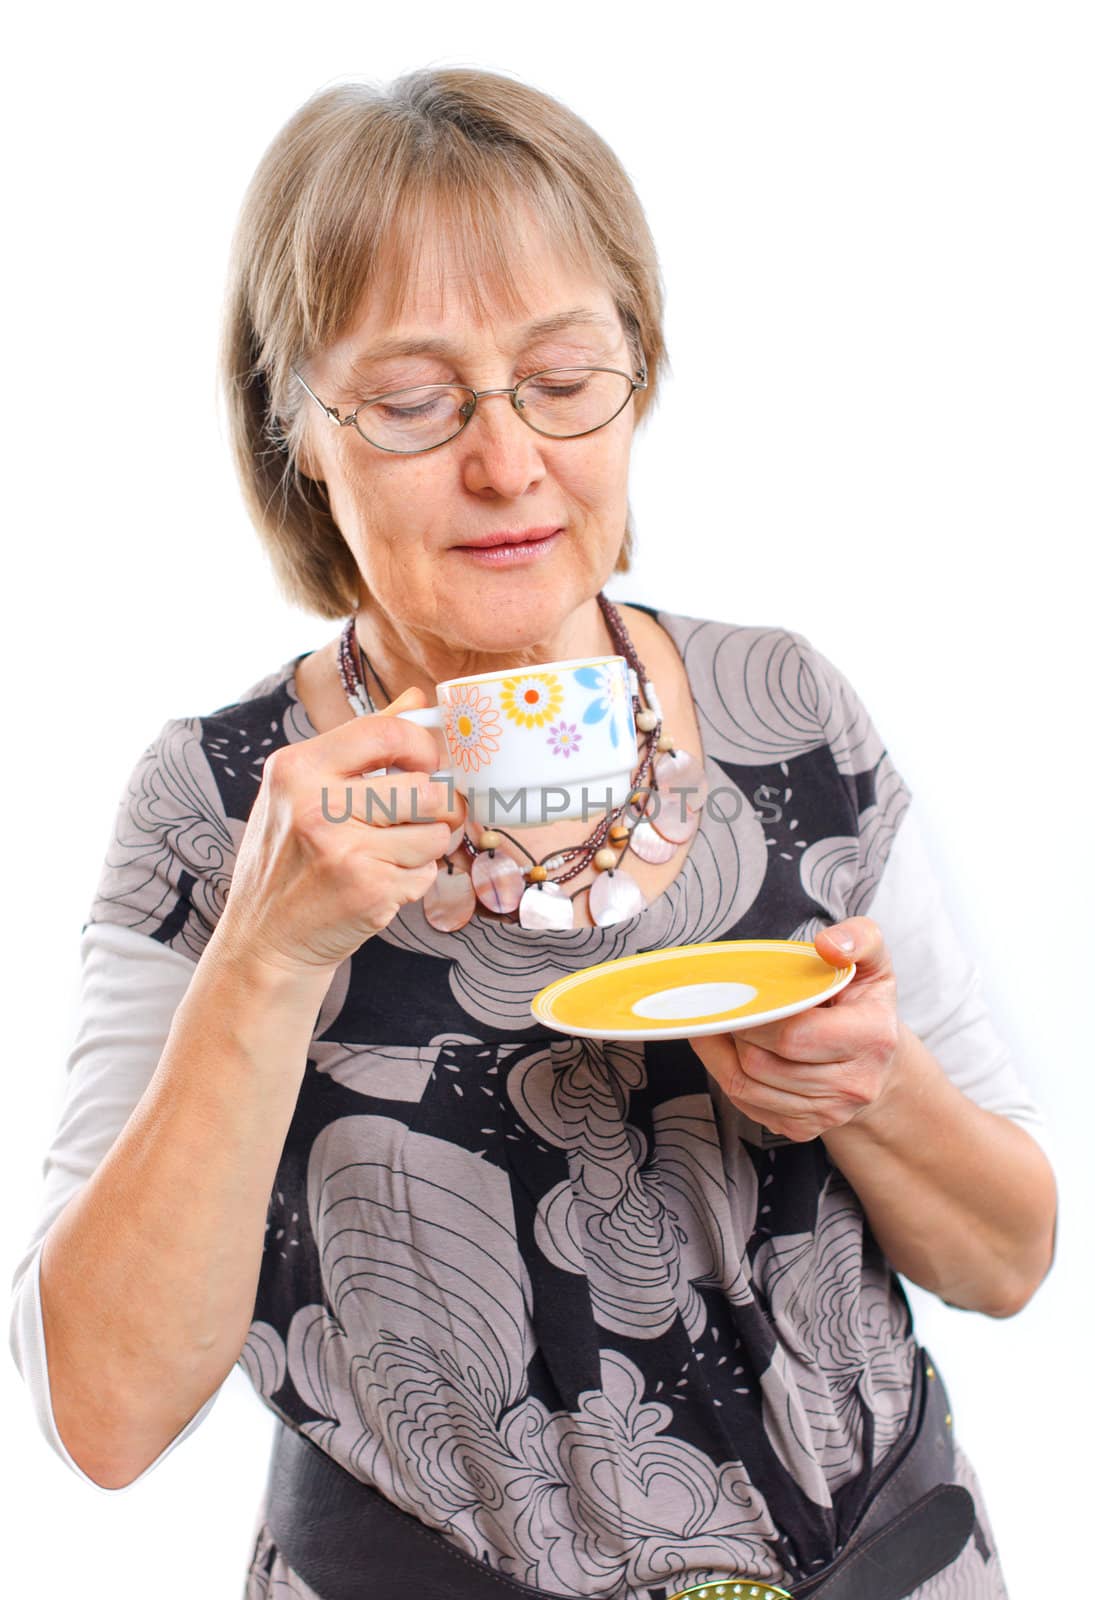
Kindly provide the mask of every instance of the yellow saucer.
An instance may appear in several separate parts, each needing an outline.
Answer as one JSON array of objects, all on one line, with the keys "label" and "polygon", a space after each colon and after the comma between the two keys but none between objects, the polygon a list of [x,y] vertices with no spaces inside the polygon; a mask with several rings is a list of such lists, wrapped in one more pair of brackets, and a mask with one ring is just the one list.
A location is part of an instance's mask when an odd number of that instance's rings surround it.
[{"label": "yellow saucer", "polygon": [[692,944],[607,961],[559,979],[538,992],[531,1001],[531,1013],[540,1022],[565,1034],[600,1039],[671,1039],[742,1030],[788,1016],[823,1002],[840,992],[855,974],[855,964],[832,968],[807,941],[739,940]]}]

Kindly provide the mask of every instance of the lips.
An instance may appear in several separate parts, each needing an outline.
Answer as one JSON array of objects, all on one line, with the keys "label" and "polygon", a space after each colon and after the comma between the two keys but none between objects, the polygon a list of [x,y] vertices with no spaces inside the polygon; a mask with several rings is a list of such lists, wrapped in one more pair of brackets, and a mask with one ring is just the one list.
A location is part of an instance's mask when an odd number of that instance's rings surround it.
[{"label": "lips", "polygon": [[562,529],[556,524],[522,530],[505,530],[484,535],[472,540],[466,541],[455,547],[466,549],[485,549],[503,546],[514,546],[543,541]]}]

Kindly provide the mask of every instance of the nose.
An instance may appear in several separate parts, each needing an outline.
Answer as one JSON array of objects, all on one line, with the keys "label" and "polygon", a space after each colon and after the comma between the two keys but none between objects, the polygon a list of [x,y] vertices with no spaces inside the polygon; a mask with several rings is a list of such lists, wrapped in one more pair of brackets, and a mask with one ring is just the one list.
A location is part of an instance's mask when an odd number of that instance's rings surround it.
[{"label": "nose", "polygon": [[480,391],[473,417],[453,443],[462,453],[465,484],[474,493],[494,492],[501,498],[516,498],[540,481],[546,473],[541,447],[541,437],[522,420],[515,410],[509,392],[504,390]]}]

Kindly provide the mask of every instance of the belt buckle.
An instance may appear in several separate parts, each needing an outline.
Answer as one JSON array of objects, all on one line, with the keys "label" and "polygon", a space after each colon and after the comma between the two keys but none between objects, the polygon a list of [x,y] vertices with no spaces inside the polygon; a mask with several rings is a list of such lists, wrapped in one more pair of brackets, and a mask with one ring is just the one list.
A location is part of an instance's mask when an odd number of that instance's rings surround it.
[{"label": "belt buckle", "polygon": [[728,1576],[675,1592],[667,1600],[792,1600],[792,1596],[785,1590],[760,1580],[742,1577]]}]

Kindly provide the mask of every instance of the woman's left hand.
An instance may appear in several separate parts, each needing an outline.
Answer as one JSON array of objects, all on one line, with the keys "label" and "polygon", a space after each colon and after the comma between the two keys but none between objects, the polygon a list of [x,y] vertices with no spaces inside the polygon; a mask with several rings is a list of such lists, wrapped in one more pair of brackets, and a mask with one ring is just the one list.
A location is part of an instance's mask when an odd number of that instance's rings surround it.
[{"label": "woman's left hand", "polygon": [[[900,1039],[896,984],[890,960],[879,926],[867,917],[854,917],[821,932],[814,941],[818,954],[835,968],[855,962],[858,968],[850,983],[832,1000],[778,1021],[736,1032],[691,1038],[689,1043],[733,1104],[750,1118],[776,1134],[800,1143],[810,1140],[871,1111],[882,1100],[893,1077]],[[838,938],[851,939],[851,948],[841,948]]]}]

